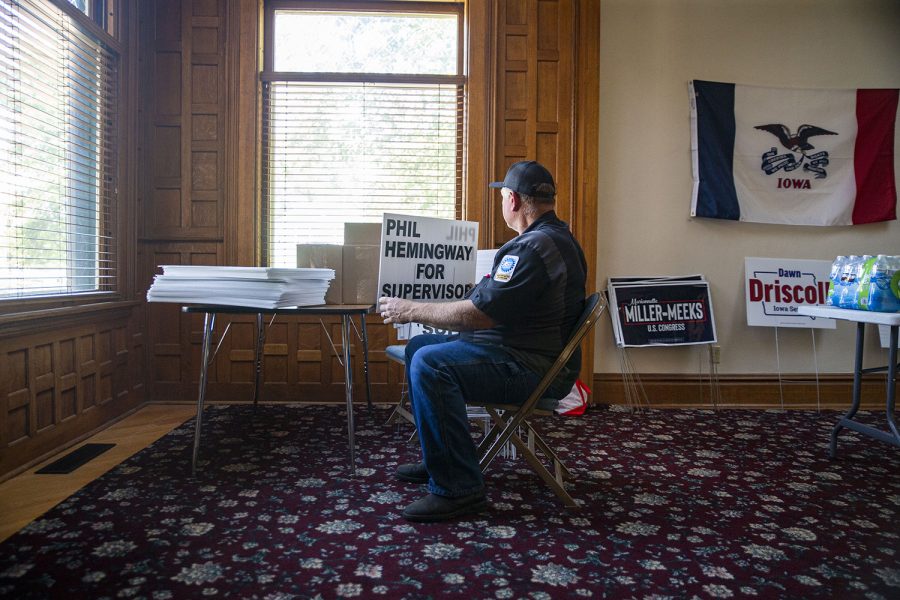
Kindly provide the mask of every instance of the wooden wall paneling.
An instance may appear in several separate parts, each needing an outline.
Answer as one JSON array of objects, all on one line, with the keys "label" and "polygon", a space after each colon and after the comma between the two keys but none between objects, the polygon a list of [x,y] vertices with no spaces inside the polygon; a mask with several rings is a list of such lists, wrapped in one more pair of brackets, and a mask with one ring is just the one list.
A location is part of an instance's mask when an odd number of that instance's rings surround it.
[{"label": "wooden wall paneling", "polygon": [[99,363],[99,387],[98,404],[103,405],[111,401],[114,395],[113,380],[114,365],[111,330],[107,329],[103,329],[97,333],[97,340]]},{"label": "wooden wall paneling", "polygon": [[[109,3],[108,14],[111,29],[123,44],[126,49],[121,61],[119,71],[119,103],[120,126],[117,139],[119,175],[117,183],[117,223],[118,227],[116,243],[117,251],[118,285],[124,299],[135,299],[134,279],[135,275],[137,228],[139,175],[138,158],[141,129],[138,110],[140,94],[140,84],[142,72],[139,59],[140,19],[138,8],[134,3]],[[144,371],[140,369],[129,373],[129,378],[138,377],[143,382]]]},{"label": "wooden wall paneling", "polygon": [[190,231],[190,219],[192,199],[193,162],[193,152],[191,134],[191,112],[193,101],[193,58],[191,54],[191,25],[193,14],[193,0],[182,0],[181,21],[179,25],[181,29],[181,45],[179,55],[178,72],[180,76],[180,82],[178,100],[179,104],[180,146],[178,223],[170,234],[172,238],[183,238],[186,234],[195,233]]},{"label": "wooden wall paneling", "polygon": [[[567,221],[571,218],[575,177],[573,160],[573,114],[575,105],[573,67],[576,50],[573,34],[575,25],[572,13],[572,0],[508,0],[500,5],[498,28],[497,91],[498,128],[496,134],[496,177],[501,178],[510,164],[519,160],[534,159],[548,167],[556,179],[560,217]],[[503,221],[499,202],[493,202],[493,246],[498,247],[515,235]]]},{"label": "wooden wall paneling", "polygon": [[[498,41],[495,68],[497,72],[496,103],[497,116],[494,148],[496,169],[492,181],[501,180],[510,164],[526,158],[529,154],[528,141],[528,65],[529,47],[527,11],[527,0],[506,0],[498,3],[498,15],[495,33]],[[491,247],[498,248],[515,234],[508,228],[502,216],[502,210],[494,190],[489,193],[492,217]]]},{"label": "wooden wall paneling", "polygon": [[[240,322],[235,319],[231,321],[229,333],[219,353],[227,353],[226,369],[221,372],[223,381],[236,384],[252,383],[255,370],[255,349],[256,325],[255,320],[244,319]],[[271,330],[267,334],[274,334]]]},{"label": "wooden wall paneling", "polygon": [[143,238],[151,240],[221,240],[224,234],[225,130],[225,82],[226,29],[224,0],[186,0],[182,2],[166,1],[145,4],[144,51],[152,57],[148,86],[154,93],[147,96],[145,111],[150,115],[150,128],[145,137],[146,168],[151,172],[144,180],[149,188],[144,196]]},{"label": "wooden wall paneling", "polygon": [[[199,366],[192,354],[190,341],[192,316],[181,313],[181,305],[173,303],[147,303],[145,316],[146,322],[146,356],[151,384],[151,397],[155,400],[184,400],[196,398],[196,389],[191,390],[191,384],[199,375]],[[160,272],[159,265],[216,265],[222,263],[222,245],[214,242],[143,242],[141,248],[140,282],[145,295],[154,275]],[[197,332],[202,331],[202,322],[194,327]]]},{"label": "wooden wall paneling", "polygon": [[227,32],[226,65],[226,113],[224,119],[228,141],[224,152],[227,176],[225,183],[225,239],[227,264],[253,266],[258,265],[260,237],[258,233],[260,198],[258,174],[261,157],[259,136],[260,118],[259,83],[262,0],[244,0],[227,4]]},{"label": "wooden wall paneling", "polygon": [[[134,382],[140,382],[141,400],[145,399],[144,391],[148,380],[147,361],[147,355],[145,346],[147,317],[147,303],[142,303],[133,310],[132,322],[133,326],[126,334],[129,338],[129,342],[131,350],[127,358],[127,369],[129,373],[129,380],[134,386]],[[138,271],[134,266],[131,271]]]},{"label": "wooden wall paneling", "polygon": [[[596,277],[597,269],[597,243],[599,184],[599,124],[600,0],[582,0],[574,4],[572,16],[575,26],[572,36],[576,48],[572,79],[575,104],[572,122],[574,151],[571,195],[572,201],[570,224],[585,253],[588,266],[587,281],[587,291],[592,292],[598,290]],[[582,346],[582,379],[590,382],[593,372],[595,344],[595,331],[591,331]]]},{"label": "wooden wall paneling", "polygon": [[[720,375],[718,408],[739,409],[782,409],[780,399],[783,394],[784,408],[810,410],[822,409],[847,411],[851,403],[853,374],[820,374],[817,381],[815,375],[808,373],[783,374],[781,378],[774,373],[756,374]],[[714,408],[708,378],[682,374],[647,373],[639,376],[651,408]],[[885,408],[886,378],[883,373],[863,375],[861,386],[861,410],[881,411],[883,416]],[[594,376],[592,390],[596,397],[603,398],[603,404],[626,404],[626,398],[622,376],[618,373],[599,373]],[[825,446],[823,435],[823,451]]]},{"label": "wooden wall paneling", "polygon": [[315,385],[321,384],[323,357],[327,356],[321,345],[322,331],[319,320],[308,320],[297,321],[294,335],[292,336],[295,340],[295,354],[296,368],[292,370],[297,378],[292,381],[288,379],[288,383],[305,382]]},{"label": "wooden wall paneling", "polygon": [[496,37],[493,33],[498,7],[496,0],[466,3],[466,58],[467,72],[466,135],[464,170],[465,189],[463,219],[479,221],[479,249],[492,248],[495,213],[492,206],[496,200],[495,193],[487,185],[494,180],[496,156],[493,150],[496,113],[494,106],[496,87],[495,69]]},{"label": "wooden wall paneling", "polygon": [[[138,286],[144,294],[160,264],[225,265],[223,248],[226,181],[226,111],[227,3],[223,0],[163,0],[140,4],[144,22],[141,50],[154,66],[144,72],[146,86],[155,92],[147,95],[144,109],[152,124],[145,132],[141,153],[144,170],[141,195],[144,217],[139,250]],[[195,399],[199,365],[195,350],[199,348],[197,316],[183,315],[178,304],[151,303],[145,311],[147,342],[146,362],[152,381],[152,398],[159,400]],[[218,356],[211,373],[230,382],[233,376],[226,355]],[[238,352],[233,377],[241,380],[242,359]]]},{"label": "wooden wall paneling", "polygon": [[[265,316],[266,337],[263,349],[260,402],[315,402],[344,403],[344,371],[342,363],[343,342],[339,317],[293,317],[279,316],[271,323],[271,316]],[[217,343],[230,321],[228,333],[210,369],[207,396],[209,400],[248,402],[253,398],[255,370],[256,316],[221,314],[217,319],[214,342]],[[370,379],[373,390],[373,400],[392,402],[399,397],[399,379],[395,374],[393,382],[386,381],[389,375],[383,350],[370,353]],[[182,387],[186,399],[195,399],[197,391],[202,323],[202,315],[192,315],[189,327],[190,363],[189,384]],[[353,392],[355,401],[364,403],[366,394],[362,349],[357,333],[360,327],[357,321],[355,329],[351,328],[351,351],[353,367]],[[369,327],[370,347],[374,348],[385,336],[386,326]]]},{"label": "wooden wall paneling", "polygon": [[129,343],[130,334],[127,325],[113,328],[111,332],[113,371],[112,383],[113,393],[113,399],[118,400],[123,398],[128,395],[129,357],[130,352]]},{"label": "wooden wall paneling", "polygon": [[572,2],[539,0],[535,11],[536,41],[535,64],[535,153],[536,160],[547,166],[556,175],[558,204],[556,209],[560,217],[569,223],[572,219],[575,200],[573,187],[577,180],[573,158],[574,152],[572,135],[575,100],[573,71],[574,57],[577,51],[573,34]]},{"label": "wooden wall paneling", "polygon": [[57,422],[55,406],[57,397],[57,389],[55,385],[55,374],[53,356],[53,342],[48,342],[31,347],[29,353],[31,361],[30,369],[31,377],[30,383],[33,395],[32,406],[32,412],[34,428],[28,432],[32,435],[40,433],[53,426]]},{"label": "wooden wall paneling", "polygon": [[97,392],[99,388],[99,373],[98,362],[95,352],[96,341],[93,335],[80,335],[78,339],[79,383],[82,409],[86,411],[97,405]]},{"label": "wooden wall paneling", "polygon": [[[384,349],[391,343],[398,343],[395,338],[396,335],[392,326],[385,326],[377,315],[370,315],[366,320],[369,345],[369,371],[373,401],[386,402],[397,402],[401,390],[399,384],[402,380],[403,375],[399,373],[401,367],[388,359]],[[360,374],[360,378],[364,378],[364,374]]]},{"label": "wooden wall paneling", "polygon": [[147,66],[142,74],[147,93],[143,95],[141,110],[144,122],[148,124],[143,133],[141,148],[141,163],[143,170],[141,199],[143,219],[140,225],[139,236],[151,238],[176,235],[182,226],[182,157],[183,153],[182,132],[182,28],[179,24],[182,19],[182,3],[177,0],[162,0],[158,2],[140,3],[142,19],[140,51]]},{"label": "wooden wall paneling", "polygon": [[56,384],[60,391],[60,399],[57,418],[59,422],[75,417],[79,411],[77,388],[78,384],[78,377],[76,364],[77,340],[73,338],[58,340],[55,344],[55,348],[58,358],[57,380]]},{"label": "wooden wall paneling", "polygon": [[[262,378],[263,382],[276,382],[283,386],[289,385],[296,377],[296,371],[295,364],[291,357],[296,355],[296,342],[297,336],[291,335],[297,323],[280,322],[276,319],[268,328],[266,335],[266,342],[263,347]],[[255,374],[252,369],[248,374],[247,382],[252,384]],[[250,336],[251,347],[255,347],[255,336]]]},{"label": "wooden wall paneling", "polygon": [[[501,179],[509,165],[520,160],[535,159],[551,169],[557,185],[557,213],[569,224],[584,250],[588,264],[588,292],[595,290],[596,261],[598,128],[599,116],[599,0],[505,0],[497,3],[495,13],[497,24],[492,35],[497,39],[494,137],[494,178]],[[498,247],[515,235],[503,221],[500,203],[491,201],[490,246]],[[592,335],[583,346],[582,378],[590,380],[593,369],[593,339]]]},{"label": "wooden wall paneling", "polygon": [[143,379],[130,377],[127,365],[136,348],[133,341],[140,326],[130,308],[107,312],[104,317],[65,324],[65,316],[44,324],[36,332],[2,337],[0,341],[0,407],[0,479],[10,474],[138,405],[144,398]]},{"label": "wooden wall paneling", "polygon": [[188,62],[190,71],[189,93],[183,94],[187,107],[186,115],[189,121],[183,128],[188,137],[190,149],[190,199],[184,219],[185,226],[196,237],[220,239],[224,234],[223,217],[224,213],[225,153],[224,121],[226,92],[225,88],[226,32],[224,0],[193,0],[192,13],[185,27],[189,27],[185,52],[190,57]]},{"label": "wooden wall paneling", "polygon": [[0,448],[4,449],[28,437],[31,428],[30,401],[30,393],[27,349],[20,348],[12,348],[3,352],[2,357],[2,377],[0,381],[6,397],[6,408],[3,412],[4,426],[0,431]]}]

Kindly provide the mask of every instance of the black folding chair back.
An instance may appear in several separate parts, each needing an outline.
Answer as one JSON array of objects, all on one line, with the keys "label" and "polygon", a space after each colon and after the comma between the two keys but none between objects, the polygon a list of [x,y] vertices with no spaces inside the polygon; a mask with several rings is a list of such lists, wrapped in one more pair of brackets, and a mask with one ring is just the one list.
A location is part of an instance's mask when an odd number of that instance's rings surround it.
[{"label": "black folding chair back", "polygon": [[[549,370],[545,374],[528,399],[520,406],[486,404],[485,408],[494,422],[492,429],[484,438],[479,446],[481,471],[485,471],[503,447],[509,442],[517,448],[531,467],[569,508],[574,508],[578,505],[565,489],[564,480],[571,479],[572,475],[549,445],[538,435],[529,421],[532,416],[554,414],[538,408],[539,401],[544,397],[546,391],[598,320],[606,305],[601,293],[595,293],[586,298],[583,313],[576,324],[568,341]],[[539,450],[549,465],[549,470],[535,452]]]}]

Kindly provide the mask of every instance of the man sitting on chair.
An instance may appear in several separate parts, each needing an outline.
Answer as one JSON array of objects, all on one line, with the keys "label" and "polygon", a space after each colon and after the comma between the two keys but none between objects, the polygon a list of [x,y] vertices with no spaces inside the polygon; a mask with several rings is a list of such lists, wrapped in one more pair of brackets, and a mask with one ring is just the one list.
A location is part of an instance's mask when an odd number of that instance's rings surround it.
[{"label": "man sitting on chair", "polygon": [[[413,337],[406,346],[406,368],[411,403],[422,451],[423,463],[399,466],[397,474],[402,481],[428,484],[429,494],[406,507],[402,514],[407,520],[425,522],[445,520],[486,510],[487,504],[479,459],[467,417],[466,404],[523,404],[562,350],[582,312],[585,295],[586,263],[583,251],[566,224],[555,215],[555,185],[549,170],[533,160],[512,164],[503,181],[489,184],[501,192],[503,217],[508,226],[519,234],[498,250],[490,275],[486,275],[463,300],[436,304],[381,296],[377,306],[386,324],[415,322],[460,332],[453,336],[426,334]],[[548,391],[548,397],[561,398],[569,392],[580,369],[580,351],[576,352]]]}]

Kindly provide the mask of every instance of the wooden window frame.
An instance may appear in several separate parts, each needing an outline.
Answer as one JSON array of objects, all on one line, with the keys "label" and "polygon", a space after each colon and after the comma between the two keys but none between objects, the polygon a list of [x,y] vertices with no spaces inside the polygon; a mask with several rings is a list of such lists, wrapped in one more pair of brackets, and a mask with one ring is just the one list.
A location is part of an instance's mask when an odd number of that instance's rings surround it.
[{"label": "wooden window frame", "polygon": [[[468,91],[466,34],[466,4],[461,2],[439,2],[396,0],[373,2],[364,2],[356,0],[266,0],[263,5],[262,48],[262,68],[259,74],[260,89],[268,82],[284,81],[362,83],[410,83],[456,85],[459,90],[458,105],[463,106],[461,118],[457,120],[457,138],[456,172],[462,176],[456,188],[454,212],[456,219],[463,218],[466,212],[466,199],[465,162],[467,154],[465,129],[468,118],[466,99]],[[457,16],[457,40],[456,75],[416,75],[336,73],[312,73],[282,72],[274,70],[274,13],[281,10],[339,11],[376,13],[422,13],[451,14]],[[267,223],[265,185],[261,183],[260,213],[258,221],[257,237],[260,241],[257,254],[260,264],[268,261],[267,252],[263,245]],[[260,115],[264,120],[267,109],[263,93],[260,97]]]}]

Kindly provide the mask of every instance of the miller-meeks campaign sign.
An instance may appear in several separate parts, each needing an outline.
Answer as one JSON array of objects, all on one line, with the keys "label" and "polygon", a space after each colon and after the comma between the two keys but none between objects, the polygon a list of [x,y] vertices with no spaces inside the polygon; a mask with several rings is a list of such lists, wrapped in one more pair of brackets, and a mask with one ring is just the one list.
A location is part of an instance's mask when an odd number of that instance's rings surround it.
[{"label": "miller-meeks campaign sign", "polygon": [[617,346],[658,346],[704,344],[716,343],[716,335],[708,284],[700,275],[681,278],[660,277],[656,278],[610,278],[608,290],[610,305],[614,307],[611,314]]},{"label": "miller-meeks campaign sign", "polygon": [[834,319],[812,317],[798,314],[797,307],[803,305],[826,305],[826,301],[830,278],[831,261],[802,259],[745,257],[745,287],[747,322],[749,326],[812,328],[835,329]]}]

